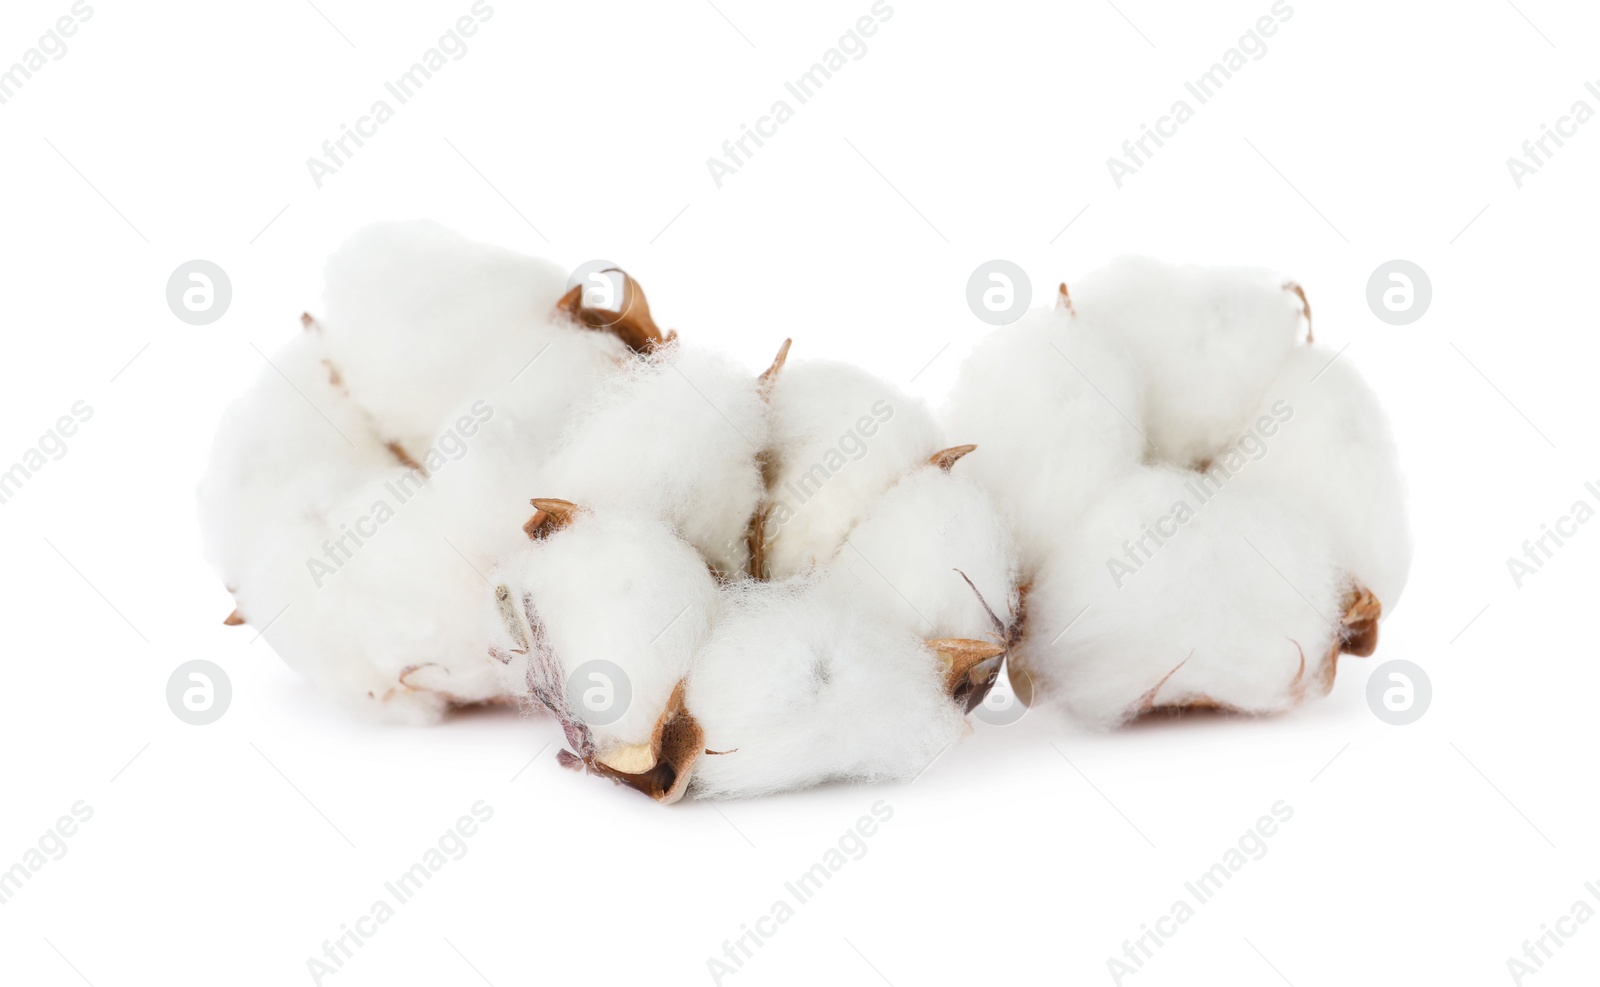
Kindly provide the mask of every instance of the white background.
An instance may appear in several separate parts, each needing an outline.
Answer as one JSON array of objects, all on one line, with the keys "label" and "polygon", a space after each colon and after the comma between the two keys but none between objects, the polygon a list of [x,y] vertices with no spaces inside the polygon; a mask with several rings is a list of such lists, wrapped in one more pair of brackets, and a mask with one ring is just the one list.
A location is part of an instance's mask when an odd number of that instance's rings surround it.
[{"label": "white background", "polygon": [[[78,799],[95,815],[0,911],[0,979],[13,984],[308,984],[306,965],[479,799],[494,818],[326,984],[712,983],[707,964],[880,798],[893,818],[725,984],[1113,983],[1106,965],[1279,799],[1294,819],[1127,984],[1511,984],[1506,961],[1600,882],[1594,764],[1596,523],[1517,589],[1505,563],[1598,482],[1596,237],[1600,121],[1591,122],[1519,190],[1504,163],[1600,80],[1600,11],[1575,2],[1293,3],[1293,16],[1250,63],[1120,190],[1105,165],[1270,8],[1269,1],[926,5],[904,0],[853,60],[720,190],[705,165],[869,9],[869,0],[820,0],[779,14],[752,0],[517,5],[504,1],[455,60],[319,190],[305,164],[470,8],[469,1],[99,4],[67,48],[0,107],[1,467],[10,466],[78,399],[95,415],[0,511],[5,636],[0,868],[12,865]],[[965,309],[966,276],[994,256],[1022,264],[1039,298],[1121,252],[1273,266],[1308,287],[1320,339],[1366,373],[1391,411],[1410,481],[1417,565],[1373,659],[1346,659],[1330,699],[1274,720],[1189,717],[1083,737],[1036,711],[1011,727],[982,726],[910,786],[825,788],[761,801],[663,807],[556,766],[557,727],[504,712],[460,716],[435,729],[382,728],[343,717],[288,671],[252,629],[221,626],[231,600],[201,559],[192,493],[221,410],[318,299],[323,258],[366,221],[418,216],[570,265],[606,256],[641,278],[661,322],[762,368],[786,335],[799,355],[845,357],[936,401],[985,327]],[[191,658],[216,660],[233,677],[234,705],[214,726],[185,726],[164,703],[168,674]],[[168,274],[193,257],[216,261],[232,276],[233,307],[210,327],[179,323],[163,299]],[[1434,704],[1414,726],[1390,727],[1368,711],[1364,683],[1377,663],[1399,657],[1428,669]],[[1366,308],[1367,275],[1393,257],[1424,266],[1435,298],[1420,322],[1392,328]],[[21,56],[70,4],[9,0],[0,11],[0,67]],[[1600,966],[1600,920],[1590,921],[1527,983],[1590,984]]]}]

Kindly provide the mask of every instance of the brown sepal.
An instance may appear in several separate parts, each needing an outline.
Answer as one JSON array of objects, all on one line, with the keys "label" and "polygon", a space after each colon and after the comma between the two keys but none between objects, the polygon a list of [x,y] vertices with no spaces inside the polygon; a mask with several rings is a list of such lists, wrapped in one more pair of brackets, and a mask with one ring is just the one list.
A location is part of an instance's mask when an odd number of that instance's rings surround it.
[{"label": "brown sepal", "polygon": [[246,621],[240,610],[236,607],[225,619],[222,623],[226,626],[237,626],[244,625]]},{"label": "brown sepal", "polygon": [[386,449],[399,463],[409,469],[427,476],[427,470],[405,450],[403,446],[397,441],[386,442]]},{"label": "brown sepal", "polygon": [[934,454],[927,460],[927,464],[936,466],[944,472],[949,473],[956,462],[966,455],[974,451],[978,447],[972,444],[968,444],[944,449]]},{"label": "brown sepal", "polygon": [[1207,697],[1196,697],[1193,701],[1185,699],[1175,703],[1157,705],[1155,700],[1160,689],[1193,657],[1192,652],[1176,665],[1134,703],[1128,712],[1128,719],[1151,712],[1157,709],[1190,708],[1200,704],[1200,708],[1215,704]]},{"label": "brown sepal", "polygon": [[1305,291],[1302,286],[1295,282],[1290,281],[1284,284],[1284,289],[1297,295],[1301,302],[1302,312],[1307,324],[1307,345],[1314,344],[1314,336],[1312,314],[1312,310]]},{"label": "brown sepal", "polygon": [[706,752],[703,731],[686,709],[684,700],[685,684],[680,681],[672,693],[665,710],[655,726],[649,748],[652,764],[640,771],[619,770],[606,763],[607,754],[596,754],[585,763],[589,771],[635,789],[663,804],[670,804],[680,799],[686,790],[694,762]]},{"label": "brown sepal", "polygon": [[781,345],[779,350],[772,363],[767,370],[760,374],[758,379],[760,392],[764,399],[769,395],[776,378],[784,366],[792,344],[792,338],[786,338]]},{"label": "brown sepal", "polygon": [[1075,308],[1071,298],[1067,284],[1063,282],[1059,285],[1057,301],[1057,307],[1063,308],[1071,315],[1075,315]]},{"label": "brown sepal", "polygon": [[768,505],[764,503],[753,514],[747,526],[746,540],[749,557],[748,570],[751,577],[758,580],[765,579],[765,529],[768,516]]},{"label": "brown sepal", "polygon": [[1342,598],[1340,621],[1328,650],[1319,668],[1318,675],[1325,694],[1331,691],[1336,677],[1338,659],[1342,653],[1360,657],[1368,657],[1376,650],[1378,639],[1378,628],[1383,606],[1374,593],[1359,583],[1353,582]]},{"label": "brown sepal", "polygon": [[[407,677],[425,667],[444,667],[435,662],[424,662],[410,665],[403,668],[398,675],[398,680],[401,685],[411,690],[415,690],[419,688],[407,681]],[[449,674],[449,669],[445,668],[446,674]]]},{"label": "brown sepal", "polygon": [[556,310],[580,326],[613,334],[634,352],[646,353],[669,343],[677,337],[675,332],[664,335],[653,320],[645,294],[636,281],[624,271],[614,268],[602,273],[613,271],[621,275],[623,282],[623,295],[620,310],[614,311],[588,307],[584,302],[584,289],[582,285],[574,286],[557,302]]},{"label": "brown sepal", "polygon": [[530,502],[537,510],[524,525],[523,530],[530,539],[541,539],[568,526],[581,509],[571,502],[558,499],[534,498]]},{"label": "brown sepal", "polygon": [[1007,650],[1006,645],[977,640],[944,638],[927,640],[925,644],[934,651],[946,669],[944,686],[946,693],[962,705],[964,713],[970,712],[983,702],[998,677],[1002,659]]}]

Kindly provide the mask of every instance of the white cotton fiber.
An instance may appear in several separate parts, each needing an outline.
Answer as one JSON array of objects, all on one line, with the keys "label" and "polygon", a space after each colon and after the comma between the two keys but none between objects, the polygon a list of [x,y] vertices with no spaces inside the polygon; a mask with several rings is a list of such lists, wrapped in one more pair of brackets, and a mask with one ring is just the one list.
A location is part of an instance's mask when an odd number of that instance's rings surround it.
[{"label": "white cotton fiber", "polygon": [[909,473],[874,503],[868,515],[850,534],[846,547],[828,568],[825,579],[844,593],[922,638],[996,639],[1001,632],[994,620],[1009,626],[1016,601],[1017,560],[1012,536],[992,500],[977,483],[961,474],[985,452],[981,447],[958,461],[949,473],[935,465],[925,465]]},{"label": "white cotton fiber", "polygon": [[[219,427],[199,490],[200,514],[207,555],[228,586],[235,586],[252,553],[272,550],[271,525],[294,522],[301,515],[318,515],[376,470],[395,464],[366,417],[332,381],[321,343],[315,332],[297,335],[263,367],[254,385],[228,409]],[[247,619],[266,620],[266,616],[246,613]]]},{"label": "white cotton fiber", "polygon": [[1024,580],[1037,571],[1061,526],[1068,525],[1110,480],[1133,469],[1144,455],[1143,388],[1130,358],[1114,334],[1093,331],[1064,308],[1032,311],[1014,325],[993,331],[964,362],[943,416],[949,441],[977,444],[979,451],[961,461],[957,469],[976,477],[1000,506],[1016,534]]},{"label": "white cotton fiber", "polygon": [[413,454],[425,447],[455,408],[503,389],[518,370],[538,358],[558,330],[581,335],[584,345],[621,357],[622,345],[608,334],[579,329],[555,312],[566,286],[566,273],[551,263],[470,241],[432,222],[382,223],[358,232],[329,259],[326,272],[325,307],[320,320],[329,353],[341,369],[354,400],[373,413],[381,432]]},{"label": "white cotton fiber", "polygon": [[1398,453],[1383,409],[1350,360],[1318,347],[1301,347],[1294,352],[1263,400],[1257,420],[1288,416],[1272,435],[1257,435],[1264,450],[1260,462],[1240,472],[1242,487],[1294,503],[1331,530],[1337,562],[1354,579],[1377,595],[1387,615],[1397,604],[1410,570],[1411,544],[1406,513],[1406,493],[1398,462]]},{"label": "white cotton fiber", "polygon": [[497,669],[484,653],[481,625],[483,577],[439,535],[435,506],[421,474],[401,467],[386,467],[341,496],[325,510],[290,512],[271,518],[262,529],[263,545],[241,567],[234,590],[241,611],[291,667],[310,678],[324,693],[387,718],[416,721],[434,719],[452,705],[492,701],[506,695]]},{"label": "white cotton fiber", "polygon": [[[566,526],[531,541],[490,574],[491,590],[480,597],[493,602],[489,641],[507,662],[502,671],[512,692],[534,703],[556,707],[586,724],[598,752],[648,744],[676,686],[688,674],[691,657],[705,640],[718,609],[716,586],[702,558],[663,523],[647,516],[579,508]],[[581,701],[560,709],[566,695],[586,696],[592,686],[601,690],[587,707]]]},{"label": "white cotton fiber", "polygon": [[789,364],[774,378],[769,395],[771,436],[766,455],[769,482],[764,534],[767,577],[779,579],[833,559],[848,533],[882,492],[942,447],[942,434],[926,408],[886,382],[853,367],[833,362],[804,361]]},{"label": "white cotton fiber", "polygon": [[967,731],[962,711],[947,695],[938,658],[917,636],[825,585],[801,577],[779,582],[742,581],[724,589],[725,612],[696,658],[687,691],[688,707],[703,731],[708,754],[698,759],[689,785],[700,797],[746,797],[809,786],[828,780],[879,781],[912,779]]},{"label": "white cotton fiber", "polygon": [[1159,460],[1175,466],[1194,466],[1211,458],[1241,430],[1290,352],[1302,338],[1300,297],[1286,288],[1286,279],[1265,271],[1244,268],[1179,266],[1144,258],[1124,257],[1070,285],[1072,304],[1085,325],[1114,336],[1128,348],[1145,377],[1145,429]]},{"label": "white cotton fiber", "polygon": [[[519,369],[513,380],[456,409],[445,420],[429,448],[430,454],[445,453],[447,465],[430,482],[448,520],[443,522],[457,545],[488,565],[502,553],[521,546],[526,537],[520,528],[530,515],[529,499],[554,494],[549,465],[579,410],[605,382],[624,376],[634,358],[624,353],[614,336],[563,326],[551,335],[550,343],[531,365]],[[619,349],[593,345],[597,339],[607,339]]]},{"label": "white cotton fiber", "polygon": [[743,572],[748,559],[747,532],[765,490],[756,454],[767,443],[767,412],[755,373],[716,354],[673,343],[631,359],[582,406],[544,474],[545,495],[600,508],[661,515],[720,572],[730,575]]},{"label": "white cotton fiber", "polygon": [[1078,524],[1066,528],[1027,596],[1027,630],[1011,661],[1031,678],[1036,699],[1057,704],[1082,724],[1112,727],[1151,707],[1216,706],[1258,713],[1282,711],[1324,691],[1321,665],[1336,637],[1346,579],[1333,562],[1333,546],[1316,518],[1285,498],[1259,496],[1232,485],[1210,486],[1198,473],[1149,466],[1106,489],[1098,505]]}]

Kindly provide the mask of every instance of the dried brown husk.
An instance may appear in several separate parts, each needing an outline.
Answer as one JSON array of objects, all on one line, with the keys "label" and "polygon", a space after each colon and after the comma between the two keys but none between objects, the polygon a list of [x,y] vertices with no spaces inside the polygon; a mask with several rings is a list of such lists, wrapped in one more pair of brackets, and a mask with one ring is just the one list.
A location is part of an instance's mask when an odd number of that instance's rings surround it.
[{"label": "dried brown husk", "polygon": [[584,289],[582,285],[574,286],[557,303],[556,310],[580,327],[612,333],[635,353],[649,353],[672,342],[676,337],[676,331],[663,334],[654,321],[643,288],[629,275],[620,269],[612,268],[600,273],[614,272],[622,276],[623,288],[620,309],[615,311],[591,307],[584,303]]}]

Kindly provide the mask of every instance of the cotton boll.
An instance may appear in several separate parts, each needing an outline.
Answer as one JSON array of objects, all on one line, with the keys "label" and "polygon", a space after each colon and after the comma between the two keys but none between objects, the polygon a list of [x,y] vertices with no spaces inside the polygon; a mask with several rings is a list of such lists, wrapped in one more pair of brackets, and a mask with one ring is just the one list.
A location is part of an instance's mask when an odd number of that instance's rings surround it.
[{"label": "cotton boll", "polygon": [[545,473],[546,488],[566,499],[602,509],[659,513],[721,573],[742,573],[748,561],[747,533],[765,489],[756,455],[767,443],[767,413],[756,374],[715,354],[673,343],[631,360],[581,409]]},{"label": "cotton boll", "polygon": [[377,471],[323,511],[304,511],[276,519],[263,530],[263,543],[243,565],[235,591],[241,609],[282,658],[329,696],[387,718],[419,723],[435,719],[451,706],[498,700],[506,694],[496,665],[483,654],[480,617],[483,579],[437,532],[435,513],[422,475],[398,466]]},{"label": "cotton boll", "polygon": [[554,333],[547,348],[500,387],[454,410],[430,445],[426,458],[448,457],[449,469],[440,471],[430,484],[441,501],[451,539],[479,565],[492,566],[502,553],[520,547],[526,539],[521,528],[529,513],[528,502],[532,494],[556,488],[547,480],[549,461],[559,448],[576,415],[606,381],[623,375],[621,368],[633,361],[611,347],[593,345],[599,338],[621,347],[617,338],[575,329]]},{"label": "cotton boll", "polygon": [[[366,486],[334,519],[340,531],[359,542],[336,572],[324,576],[323,592],[335,591],[347,601],[345,618],[366,647],[369,660],[382,677],[391,677],[389,687],[442,694],[450,704],[461,705],[496,700],[506,696],[498,665],[484,653],[480,613],[486,580],[483,561],[469,558],[445,535],[440,504],[432,489],[414,471],[396,470]],[[341,556],[349,543],[341,543],[334,555]]]},{"label": "cotton boll", "polygon": [[490,654],[503,664],[502,674],[514,693],[560,717],[577,758],[593,771],[632,785],[665,802],[680,796],[692,765],[703,749],[692,721],[682,715],[682,683],[719,610],[716,586],[702,558],[663,523],[649,517],[543,500],[528,528],[534,539],[489,575],[493,590]]},{"label": "cotton boll", "polygon": [[1014,325],[993,331],[964,362],[943,416],[950,439],[977,444],[981,452],[963,461],[960,468],[976,478],[1000,506],[1016,534],[1024,580],[1038,570],[1058,532],[1112,479],[1135,468],[1144,453],[1143,388],[1123,344],[1110,333],[1094,331],[1064,308],[1031,311]]},{"label": "cotton boll", "polygon": [[802,362],[790,364],[773,378],[769,394],[771,438],[765,455],[769,495],[763,527],[765,575],[776,580],[834,558],[848,533],[878,496],[907,472],[923,462],[942,445],[940,430],[924,406],[889,384],[848,365],[829,362]]},{"label": "cotton boll", "polygon": [[[520,549],[528,539],[522,528],[530,513],[530,495],[547,488],[543,481],[546,456],[539,454],[542,425],[521,421],[485,402],[481,404],[488,416],[469,437],[456,425],[443,432],[432,448],[438,450],[442,439],[456,453],[428,480],[439,509],[441,530],[465,556],[485,572],[509,553]],[[478,421],[469,408],[454,420]]]},{"label": "cotton boll", "polygon": [[690,788],[698,797],[746,797],[805,787],[829,780],[880,781],[912,779],[967,731],[962,711],[946,690],[947,667],[918,636],[825,584],[802,577],[779,582],[742,581],[724,589],[726,613],[696,657],[687,690],[687,707],[701,727],[709,753],[696,762]]},{"label": "cotton boll", "polygon": [[326,271],[325,316],[321,321],[329,353],[341,369],[355,401],[372,412],[384,435],[413,453],[427,445],[453,408],[502,388],[512,375],[535,359],[558,332],[580,334],[589,346],[621,356],[621,343],[607,335],[577,328],[556,310],[566,290],[566,273],[551,263],[470,241],[432,222],[380,223],[357,233],[330,258]]},{"label": "cotton boll", "polygon": [[[198,493],[206,553],[228,586],[237,586],[253,551],[272,551],[275,524],[294,525],[302,515],[317,516],[374,471],[394,465],[394,459],[372,428],[370,420],[332,380],[334,375],[316,333],[298,334],[264,366],[255,384],[228,409],[221,422]],[[264,622],[272,615],[255,608],[244,613],[247,619]]]},{"label": "cotton boll", "polygon": [[1176,266],[1149,259],[1125,257],[1071,285],[1071,302],[1085,324],[1115,336],[1127,346],[1146,379],[1145,431],[1161,462],[1186,467],[1201,464],[1225,447],[1243,427],[1300,337],[1301,298],[1281,277],[1261,270],[1221,267]]},{"label": "cotton boll", "polygon": [[1283,711],[1328,690],[1346,629],[1341,621],[1350,581],[1335,563],[1333,543],[1317,520],[1283,498],[1262,496],[1230,485],[1214,490],[1201,485],[1197,472],[1147,467],[1109,488],[1080,524],[1067,529],[1027,595],[1027,630],[1012,657],[1013,669],[1029,679],[1036,703],[1042,698],[1087,725],[1108,728],[1153,708],[1215,706],[1254,713]]},{"label": "cotton boll", "polygon": [[1386,414],[1354,365],[1319,347],[1297,348],[1274,382],[1243,440],[1260,451],[1260,459],[1239,472],[1242,486],[1293,501],[1332,530],[1337,561],[1356,581],[1377,595],[1385,615],[1394,609],[1407,580],[1412,555],[1406,512],[1406,492]]},{"label": "cotton boll", "polygon": [[982,448],[961,459],[948,471],[932,464],[914,470],[886,492],[849,536],[848,546],[828,568],[825,580],[902,627],[927,638],[999,639],[1010,625],[1016,601],[1017,558],[1011,534],[994,503],[976,482],[958,473],[984,454]]}]

